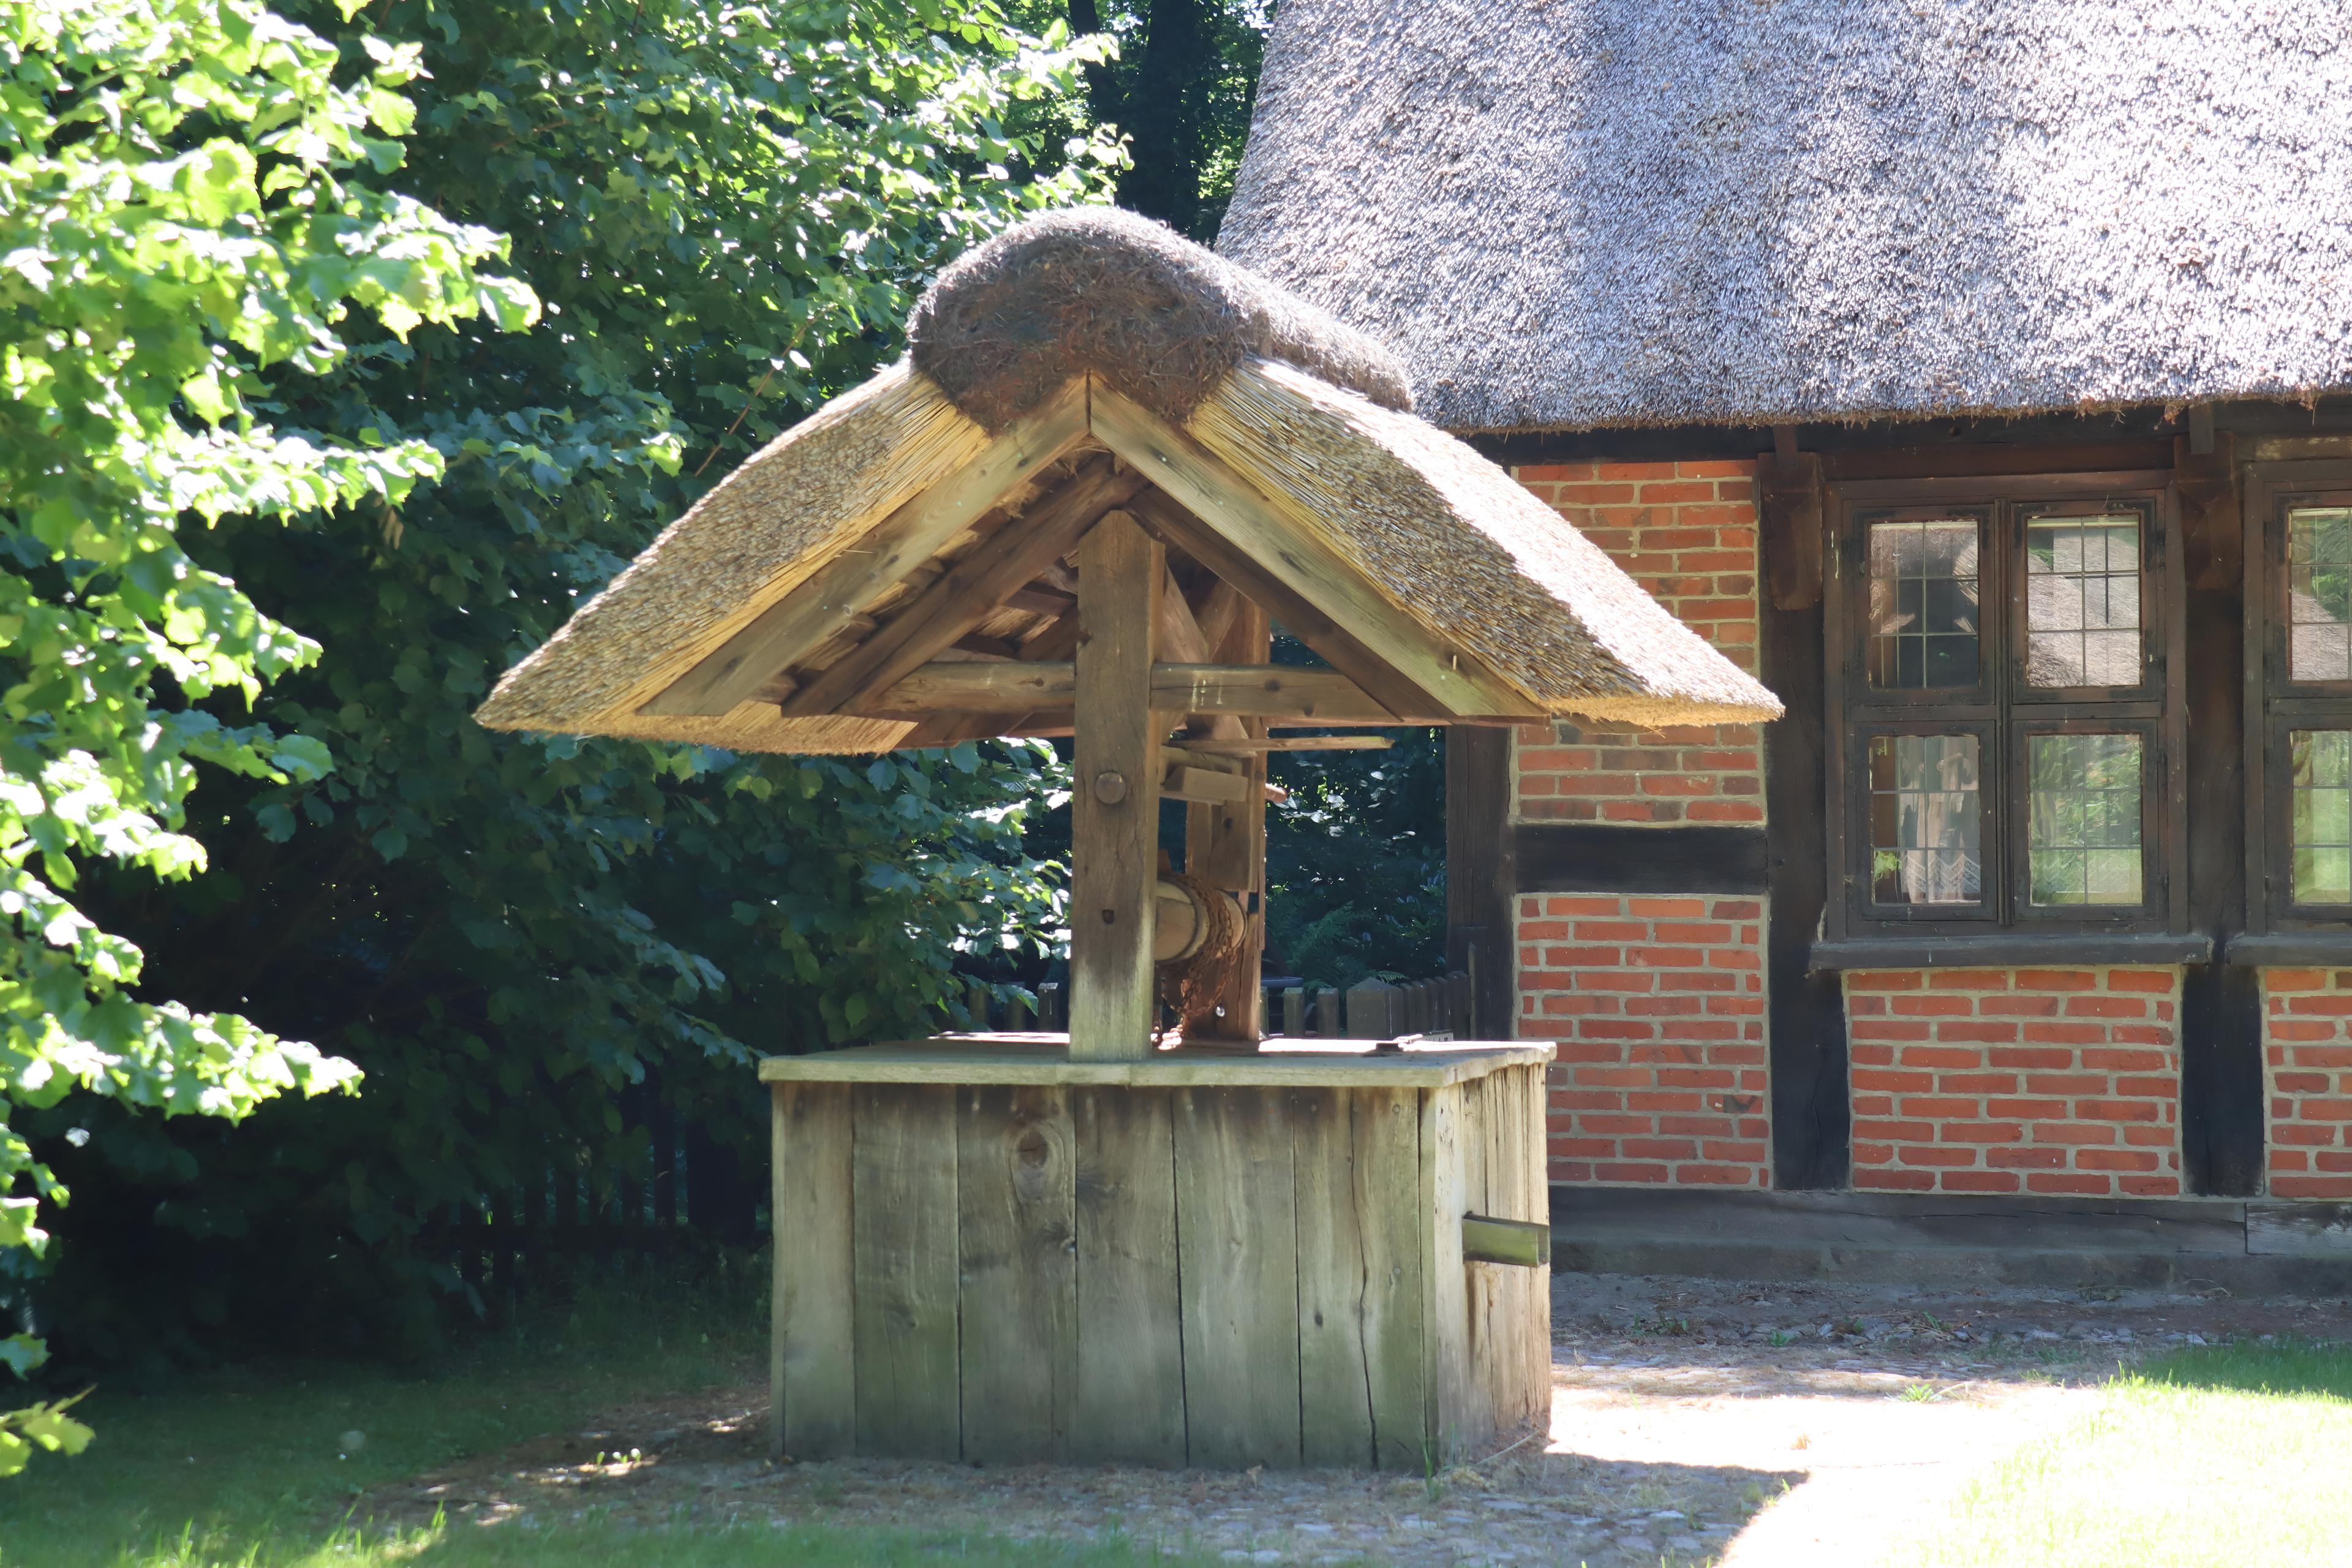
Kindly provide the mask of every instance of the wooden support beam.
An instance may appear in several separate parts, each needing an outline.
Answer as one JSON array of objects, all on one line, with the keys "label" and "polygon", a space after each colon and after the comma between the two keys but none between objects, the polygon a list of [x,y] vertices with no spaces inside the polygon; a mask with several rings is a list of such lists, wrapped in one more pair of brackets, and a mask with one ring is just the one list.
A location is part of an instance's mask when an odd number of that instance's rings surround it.
[{"label": "wooden support beam", "polygon": [[898,612],[864,642],[809,680],[782,706],[784,714],[795,716],[856,711],[858,700],[885,689],[957,642],[1000,605],[1004,597],[1034,578],[1044,565],[1071,549],[1103,513],[1123,502],[1142,486],[1139,477],[1100,456],[1086,464],[1058,489],[1015,518]]},{"label": "wooden support beam", "polygon": [[[1187,714],[1224,714],[1299,724],[1360,724],[1434,723],[1436,719],[1399,720],[1345,677],[1330,670],[1286,666],[1154,664],[1149,673],[1150,706],[1178,718]],[[923,719],[940,713],[1014,715],[1073,706],[1078,689],[1075,664],[959,660],[928,663],[886,689],[860,701],[854,712],[874,718]]]},{"label": "wooden support beam", "polygon": [[[1241,960],[1218,995],[1221,1015],[1193,1027],[1193,1037],[1255,1043],[1263,1037],[1262,959],[1265,937],[1265,811],[1272,787],[1267,781],[1268,758],[1262,751],[1240,755],[1242,795],[1238,800],[1192,805],[1186,816],[1186,869],[1213,886],[1241,893],[1244,916]],[[1271,625],[1264,607],[1242,600],[1222,647],[1263,669],[1271,651]],[[1265,725],[1260,718],[1244,724],[1244,741],[1263,740]]]},{"label": "wooden support beam", "polygon": [[1029,481],[1078,442],[1085,434],[1085,383],[1074,380],[1070,388],[1009,426],[957,474],[911,499],[638,709],[645,714],[723,716],[814,647],[889,586],[939,551],[1017,487]]},{"label": "wooden support beam", "polygon": [[1181,800],[1209,808],[1244,804],[1251,789],[1247,780],[1236,774],[1207,767],[1180,765],[1168,768],[1163,779],[1162,793],[1165,797]]},{"label": "wooden support beam", "polygon": [[1150,510],[1145,521],[1158,528],[1175,511],[1186,552],[1279,617],[1285,626],[1382,700],[1417,711],[1493,717],[1541,717],[1538,706],[1466,652],[1447,646],[1382,595],[1366,574],[1280,511],[1243,476],[1192,438],[1096,379],[1090,399],[1090,425],[1097,438],[1180,504]]},{"label": "wooden support beam", "polygon": [[1244,662],[1240,655],[1228,656],[1223,649],[1247,604],[1239,590],[1221,577],[1213,577],[1205,591],[1196,594],[1189,607],[1207,649],[1206,659],[1212,662]]},{"label": "wooden support beam", "polygon": [[1528,1222],[1493,1218],[1467,1213],[1462,1218],[1462,1255],[1465,1260],[1532,1268],[1549,1268],[1551,1255],[1549,1225],[1545,1222]]},{"label": "wooden support beam", "polygon": [[1156,1004],[1151,951],[1161,770],[1158,749],[1165,720],[1151,711],[1154,605],[1164,573],[1163,549],[1124,512],[1111,511],[1079,544],[1078,607],[1083,625],[1075,664],[1076,715],[1072,840],[1070,1050],[1072,1060],[1141,1060],[1149,1058]]},{"label": "wooden support beam", "polygon": [[1177,742],[1177,748],[1192,754],[1215,756],[1237,756],[1258,752],[1276,752],[1385,750],[1394,743],[1390,737],[1368,735],[1312,735],[1289,737],[1247,738],[1237,740],[1210,739],[1187,739]]}]

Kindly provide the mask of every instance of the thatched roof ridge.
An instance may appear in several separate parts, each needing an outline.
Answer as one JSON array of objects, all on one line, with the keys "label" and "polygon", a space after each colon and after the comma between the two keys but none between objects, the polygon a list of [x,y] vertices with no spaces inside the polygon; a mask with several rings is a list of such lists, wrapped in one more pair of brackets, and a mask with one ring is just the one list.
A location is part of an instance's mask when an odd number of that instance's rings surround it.
[{"label": "thatched roof ridge", "polygon": [[2340,5],[2241,0],[1289,0],[1277,12],[1246,160],[1219,246],[1226,255],[1386,341],[1407,362],[1423,416],[1465,432],[1994,414],[2318,394],[2352,386],[2352,41]]},{"label": "thatched roof ridge", "polygon": [[1043,215],[977,247],[950,266],[921,299],[908,322],[909,357],[965,412],[992,430],[1042,402],[1076,375],[1092,372],[1160,416],[1181,423],[1234,366],[1251,356],[1281,361],[1396,409],[1412,406],[1402,366],[1372,339],[1149,219],[1115,208],[1086,207]]},{"label": "thatched roof ridge", "polygon": [[[686,741],[747,751],[848,753],[928,743],[887,700],[896,683],[957,653],[1039,671],[1072,657],[1076,544],[1108,509],[1150,500],[1177,508],[1194,567],[1224,574],[1228,588],[1288,600],[1308,626],[1320,616],[1328,644],[1371,650],[1362,689],[1398,679],[1381,712],[1488,722],[1570,713],[1643,724],[1750,721],[1778,716],[1778,700],[1661,607],[1570,524],[1467,446],[1414,416],[1297,364],[1314,342],[1273,333],[1274,356],[1249,349],[1293,312],[1272,288],[1247,278],[1191,300],[1080,300],[1060,342],[1050,331],[1020,357],[973,360],[1012,371],[962,379],[961,405],[914,359],[887,367],[744,462],[499,684],[477,717],[486,727]],[[1017,264],[990,274],[996,319],[1050,324],[1067,300],[1060,265],[1037,270],[1024,306]],[[1139,379],[1094,365],[1095,344],[1145,342],[1156,333],[1173,360],[1196,352],[1193,369]],[[1104,311],[1175,319],[1240,298],[1242,323],[1200,327],[1207,349],[1158,323],[1087,320]],[[1097,235],[1116,273],[1135,255],[1124,222]],[[1062,378],[1035,395],[1018,388],[1059,363]],[[1151,253],[1184,257],[1170,235]],[[1203,385],[1200,368],[1233,354]],[[1058,247],[1071,231],[1040,223]]]}]

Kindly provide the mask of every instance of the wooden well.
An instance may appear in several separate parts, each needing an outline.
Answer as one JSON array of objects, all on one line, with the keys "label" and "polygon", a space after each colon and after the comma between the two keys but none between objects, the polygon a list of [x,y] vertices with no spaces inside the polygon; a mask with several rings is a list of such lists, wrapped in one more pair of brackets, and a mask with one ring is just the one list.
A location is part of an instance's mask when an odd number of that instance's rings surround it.
[{"label": "wooden well", "polygon": [[1376,1053],[1369,1042],[1321,1041],[1244,1054],[1179,1048],[1135,1062],[1072,1061],[1060,1037],[966,1036],[764,1061],[773,1096],[775,1281],[772,1374],[777,1451],[795,1457],[918,1457],[987,1464],[1055,1460],[1221,1468],[1350,1466],[1412,1473],[1493,1452],[1549,1415],[1549,1228],[1542,1136],[1547,1045],[1448,1043]]}]

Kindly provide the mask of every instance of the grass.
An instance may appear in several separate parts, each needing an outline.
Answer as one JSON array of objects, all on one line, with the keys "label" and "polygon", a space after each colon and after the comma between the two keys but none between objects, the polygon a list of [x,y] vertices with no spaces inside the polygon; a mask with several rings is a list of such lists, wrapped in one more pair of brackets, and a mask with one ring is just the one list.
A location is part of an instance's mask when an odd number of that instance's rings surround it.
[{"label": "grass", "polygon": [[[1118,1542],[1071,1549],[950,1535],[742,1526],[662,1530],[655,1551],[641,1529],[590,1523],[545,1528],[455,1524],[390,1531],[350,1516],[362,1491],[551,1433],[576,1431],[602,1414],[634,1402],[760,1381],[766,1321],[752,1281],[722,1278],[682,1286],[650,1279],[604,1290],[581,1311],[544,1316],[470,1346],[422,1376],[362,1363],[286,1363],[208,1372],[145,1395],[100,1387],[82,1407],[100,1436],[81,1458],[38,1457],[24,1476],[0,1485],[0,1568],[731,1568],[736,1563],[841,1568],[940,1561],[1110,1568],[1174,1561]],[[355,1452],[341,1440],[353,1430],[365,1435]]]},{"label": "grass", "polygon": [[1889,1561],[1906,1568],[2243,1568],[2246,1564],[2352,1564],[2352,1489],[2343,1486],[2345,1455],[2352,1450],[2352,1351],[2339,1346],[2236,1344],[2168,1355],[2109,1383],[2096,1409],[1995,1464],[1963,1490],[1946,1518],[1927,1522]]}]

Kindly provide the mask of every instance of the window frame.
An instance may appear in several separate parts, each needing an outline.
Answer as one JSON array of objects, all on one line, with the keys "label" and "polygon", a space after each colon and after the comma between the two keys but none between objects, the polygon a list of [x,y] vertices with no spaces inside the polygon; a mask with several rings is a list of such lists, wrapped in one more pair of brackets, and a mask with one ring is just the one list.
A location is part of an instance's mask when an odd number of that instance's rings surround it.
[{"label": "window frame", "polygon": [[[1829,591],[1823,595],[1830,891],[1822,934],[1832,942],[1851,937],[2187,932],[2186,847],[2184,577],[2170,470],[1832,481],[1827,497]],[[2026,518],[2126,512],[2141,517],[2142,684],[2129,688],[2036,688],[2026,685]],[[1959,914],[1942,905],[1927,913],[1872,902],[1867,749],[1870,737],[1888,733],[1978,733],[1982,750],[1984,906]],[[2027,736],[2052,732],[2134,733],[2142,737],[2142,902],[2134,906],[2032,906],[2027,868]],[[1868,684],[1868,528],[1874,522],[1979,518],[1979,677],[1974,689],[1888,691]]]},{"label": "window frame", "polygon": [[2352,680],[2297,681],[2292,676],[2286,524],[2289,512],[2305,506],[2352,506],[2352,461],[2305,461],[2256,464],[2245,509],[2244,589],[2246,614],[2245,763],[2249,781],[2246,848],[2249,869],[2248,928],[2258,934],[2314,931],[2340,933],[2352,918],[2352,904],[2297,905],[2292,896],[2291,733],[2297,730],[2352,730]]}]

